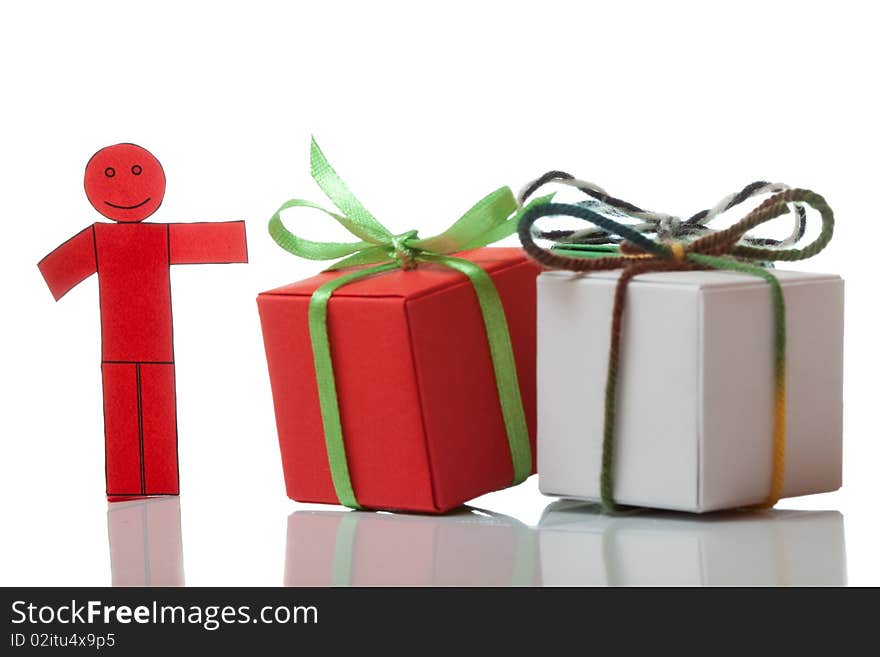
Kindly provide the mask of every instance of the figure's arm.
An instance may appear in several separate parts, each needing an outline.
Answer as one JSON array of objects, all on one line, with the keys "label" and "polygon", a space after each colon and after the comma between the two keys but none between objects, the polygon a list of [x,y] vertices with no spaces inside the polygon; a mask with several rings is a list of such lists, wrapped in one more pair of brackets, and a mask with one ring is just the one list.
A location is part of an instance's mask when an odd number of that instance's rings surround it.
[{"label": "figure's arm", "polygon": [[95,242],[94,224],[82,231],[58,247],[37,264],[48,286],[56,301],[76,285],[97,272],[97,260]]},{"label": "figure's arm", "polygon": [[244,221],[234,221],[230,222],[213,222],[168,224],[169,236],[169,256],[170,264],[246,263],[248,261],[245,225]]}]

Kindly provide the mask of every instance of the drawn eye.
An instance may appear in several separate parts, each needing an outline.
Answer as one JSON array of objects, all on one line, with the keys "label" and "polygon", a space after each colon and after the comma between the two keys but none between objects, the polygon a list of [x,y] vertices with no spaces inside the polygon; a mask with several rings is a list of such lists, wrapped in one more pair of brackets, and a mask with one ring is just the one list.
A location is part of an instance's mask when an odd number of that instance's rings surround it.
[{"label": "drawn eye", "polygon": [[142,172],[142,167],[139,165],[136,165],[132,166],[131,171],[133,175],[140,175]]},{"label": "drawn eye", "polygon": [[104,172],[105,176],[109,178],[111,178],[115,176],[115,169],[112,167],[107,167]]}]

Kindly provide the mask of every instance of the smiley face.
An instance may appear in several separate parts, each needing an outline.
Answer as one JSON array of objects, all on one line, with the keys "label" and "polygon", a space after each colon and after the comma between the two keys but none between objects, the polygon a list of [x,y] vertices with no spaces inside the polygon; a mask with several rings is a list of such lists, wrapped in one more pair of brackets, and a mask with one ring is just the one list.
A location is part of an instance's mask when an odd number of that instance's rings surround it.
[{"label": "smiley face", "polygon": [[164,197],[166,181],[163,168],[158,160],[147,150],[134,144],[122,143],[103,148],[93,155],[86,166],[84,184],[86,194],[91,204],[103,215],[114,221],[126,223],[140,222],[155,212],[161,204]]}]

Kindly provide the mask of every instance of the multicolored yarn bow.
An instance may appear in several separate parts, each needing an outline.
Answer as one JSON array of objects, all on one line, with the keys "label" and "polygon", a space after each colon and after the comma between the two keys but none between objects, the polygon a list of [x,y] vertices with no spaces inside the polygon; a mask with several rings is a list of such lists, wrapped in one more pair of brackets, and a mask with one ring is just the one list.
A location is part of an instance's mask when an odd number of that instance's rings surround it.
[{"label": "multicolored yarn bow", "polygon": [[[581,203],[590,209],[599,207],[606,211],[611,210],[614,217],[640,220],[631,228],[646,234],[654,234],[661,239],[692,238],[712,232],[709,223],[720,215],[753,197],[790,190],[786,184],[763,181],[752,182],[736,193],[728,195],[711,208],[696,213],[686,220],[664,213],[644,210],[629,202],[609,195],[604,189],[594,183],[578,179],[568,173],[554,170],[546,173],[524,186],[517,198],[521,206],[525,205],[527,200],[546,184],[555,183],[573,187],[592,199]],[[538,233],[538,237],[559,242],[564,241],[566,245],[585,244],[591,245],[617,243],[621,238],[595,226],[577,231],[567,230]],[[806,212],[802,204],[794,203],[796,219],[793,232],[783,240],[768,238],[745,236],[743,241],[753,246],[792,246],[804,237],[806,226]]]},{"label": "multicolored yarn bow", "polygon": [[[556,203],[544,203],[527,209],[520,220],[518,234],[527,254],[546,267],[581,272],[622,269],[615,290],[606,386],[600,488],[601,503],[606,510],[615,510],[613,473],[616,401],[621,328],[627,287],[636,275],[651,272],[702,269],[720,269],[750,274],[764,279],[770,287],[774,317],[774,361],[775,395],[773,427],[773,467],[770,491],[761,507],[773,507],[780,497],[784,481],[786,405],[785,389],[786,335],[784,296],[778,280],[763,264],[778,261],[790,262],[809,258],[823,250],[832,237],[834,224],[833,212],[821,195],[805,189],[785,189],[766,200],[741,220],[726,229],[705,234],[692,239],[651,239],[635,227],[618,222],[580,205]],[[820,213],[822,224],[819,236],[804,248],[787,248],[756,245],[746,234],[753,228],[789,212],[788,204],[807,204]],[[605,233],[599,239],[621,238],[620,246],[577,244],[560,244],[551,251],[536,245],[533,226],[537,220],[548,216],[569,216],[591,223]],[[561,240],[572,238],[572,231],[562,231]],[[800,211],[796,234],[803,234]]]},{"label": "multicolored yarn bow", "polygon": [[[269,234],[280,247],[294,255],[315,260],[342,259],[327,270],[360,266],[316,288],[310,300],[308,318],[326,446],[333,484],[340,503],[351,508],[360,508],[350,478],[343,436],[327,327],[328,304],[333,291],[358,279],[398,269],[409,270],[424,262],[442,265],[464,274],[474,288],[484,321],[500,404],[513,466],[513,485],[524,481],[532,472],[531,450],[509,333],[503,306],[490,276],[475,263],[448,254],[484,246],[514,234],[522,211],[509,188],[503,187],[484,197],[443,233],[429,238],[419,238],[415,229],[395,235],[377,221],[356,198],[328,162],[313,138],[311,144],[311,176],[342,214],[335,213],[309,201],[294,199],[283,204],[269,220]],[[280,216],[283,211],[295,207],[314,208],[333,218],[362,241],[346,243],[308,241],[285,229]],[[545,198],[533,200],[529,207],[545,202]]]}]

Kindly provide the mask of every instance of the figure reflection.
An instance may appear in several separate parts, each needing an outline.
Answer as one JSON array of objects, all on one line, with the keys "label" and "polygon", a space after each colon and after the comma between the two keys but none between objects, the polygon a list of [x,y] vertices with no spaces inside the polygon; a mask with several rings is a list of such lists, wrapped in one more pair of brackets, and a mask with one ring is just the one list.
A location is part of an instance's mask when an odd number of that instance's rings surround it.
[{"label": "figure reflection", "polygon": [[297,511],[288,516],[286,557],[284,584],[289,586],[535,586],[538,582],[537,542],[534,531],[515,519],[470,508],[465,508],[460,511],[442,516],[424,516],[350,511]]},{"label": "figure reflection", "polygon": [[184,586],[184,579],[179,496],[141,499],[123,502],[110,503],[107,513],[112,586]]},{"label": "figure reflection", "polygon": [[735,512],[702,516],[646,511],[616,516],[602,515],[595,504],[559,500],[548,506],[539,524],[541,574],[544,584],[550,586],[839,586],[846,585],[846,573],[843,516],[837,511],[793,511]]}]

